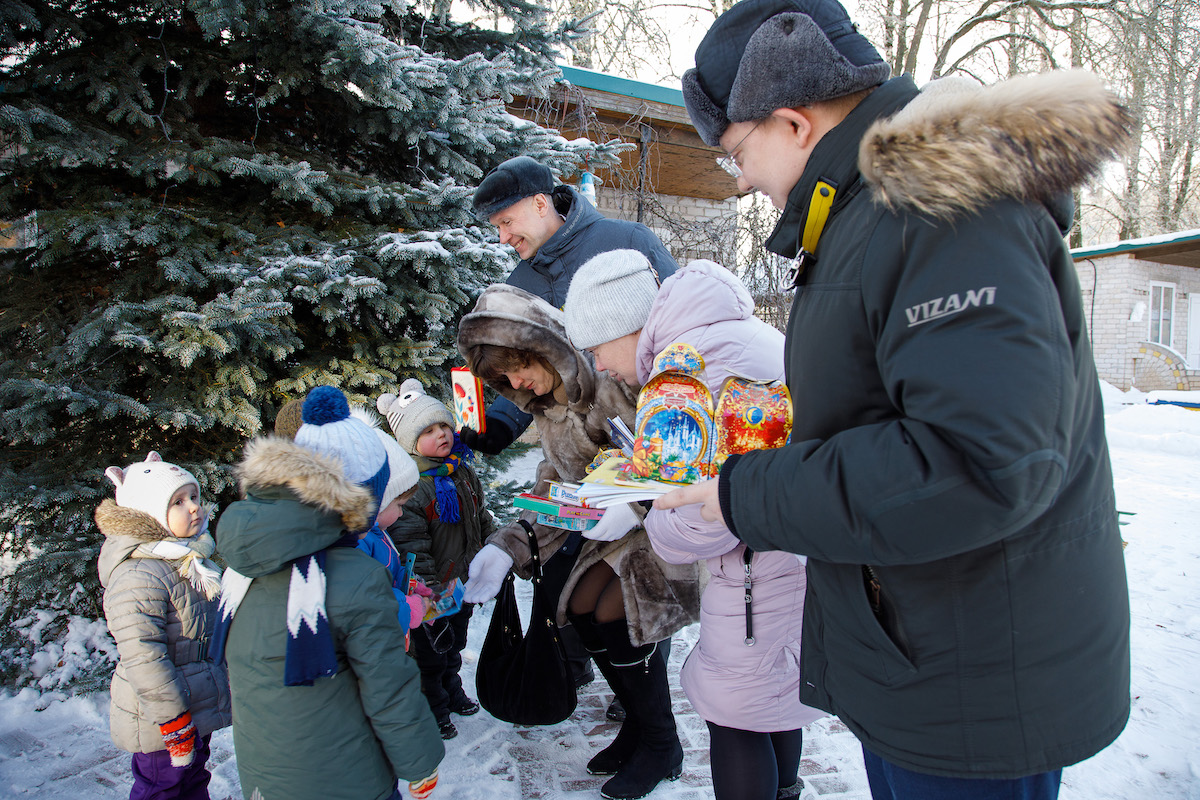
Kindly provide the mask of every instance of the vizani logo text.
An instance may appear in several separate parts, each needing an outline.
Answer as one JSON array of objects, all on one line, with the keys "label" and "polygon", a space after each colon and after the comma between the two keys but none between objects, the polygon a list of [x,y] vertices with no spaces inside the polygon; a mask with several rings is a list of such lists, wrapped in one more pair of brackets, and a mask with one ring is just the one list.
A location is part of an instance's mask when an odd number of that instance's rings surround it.
[{"label": "vizani logo text", "polygon": [[957,293],[927,301],[905,309],[909,328],[956,314],[968,308],[994,304],[996,287],[983,287],[976,290],[970,290],[965,293],[965,299]]}]

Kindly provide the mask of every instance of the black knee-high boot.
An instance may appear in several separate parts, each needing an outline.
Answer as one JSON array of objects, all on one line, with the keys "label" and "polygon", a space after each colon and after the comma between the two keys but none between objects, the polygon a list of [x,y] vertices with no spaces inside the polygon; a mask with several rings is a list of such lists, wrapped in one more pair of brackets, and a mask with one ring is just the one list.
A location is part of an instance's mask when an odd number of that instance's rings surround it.
[{"label": "black knee-high boot", "polygon": [[646,796],[663,780],[677,780],[682,772],[683,751],[676,729],[667,677],[666,654],[655,645],[634,646],[629,640],[626,620],[595,625],[605,645],[609,662],[620,679],[619,696],[628,714],[636,719],[640,729],[636,749],[602,788],[602,796],[611,800],[632,800]]},{"label": "black knee-high boot", "polygon": [[[616,738],[589,761],[587,767],[589,773],[595,775],[613,775],[623,763],[630,758],[638,745],[640,730],[636,717],[627,713]],[[619,698],[624,691],[621,682],[621,674],[613,666],[608,656],[607,648],[597,629],[593,614],[578,615],[569,614],[568,618],[578,634],[583,645],[608,682],[614,694]],[[619,624],[625,625],[624,619]]]}]

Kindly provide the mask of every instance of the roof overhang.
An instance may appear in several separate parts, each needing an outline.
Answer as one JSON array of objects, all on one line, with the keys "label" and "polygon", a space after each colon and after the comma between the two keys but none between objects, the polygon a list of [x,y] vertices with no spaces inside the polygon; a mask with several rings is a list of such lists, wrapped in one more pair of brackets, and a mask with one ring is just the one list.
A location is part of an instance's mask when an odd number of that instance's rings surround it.
[{"label": "roof overhang", "polygon": [[1124,241],[1111,244],[1070,250],[1075,261],[1127,253],[1137,259],[1159,263],[1200,269],[1200,230],[1194,230]]},{"label": "roof overhang", "polygon": [[[699,137],[687,114],[681,91],[580,68],[563,66],[564,81],[551,90],[549,102],[554,103],[559,132],[568,139],[584,136],[593,140],[621,139],[639,145],[621,154],[620,168],[626,179],[622,185],[640,181],[645,191],[668,195],[715,200],[723,200],[740,194],[735,180],[716,164],[716,158],[725,155],[720,149],[707,146]],[[540,98],[517,97],[509,106],[510,113],[545,124],[539,116],[546,101]]]}]

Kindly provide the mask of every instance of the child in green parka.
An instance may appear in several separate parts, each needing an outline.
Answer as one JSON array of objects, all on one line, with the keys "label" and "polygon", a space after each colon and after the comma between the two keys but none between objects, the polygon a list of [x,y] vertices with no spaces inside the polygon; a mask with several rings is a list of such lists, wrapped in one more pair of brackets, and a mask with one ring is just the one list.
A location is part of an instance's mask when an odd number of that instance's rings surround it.
[{"label": "child in green parka", "polygon": [[[473,454],[454,431],[452,414],[444,404],[427,394],[419,381],[410,378],[402,383],[399,394],[384,394],[377,399],[377,408],[386,418],[399,444],[415,458],[421,476],[414,496],[404,505],[404,513],[387,531],[402,554],[414,553],[416,574],[430,587],[438,592],[452,579],[466,580],[469,563],[495,528],[491,514],[486,508],[482,486],[472,465]],[[465,693],[459,673],[473,606],[465,603],[460,611],[413,630],[410,650],[420,669],[422,690],[438,723],[442,737],[449,740],[458,734],[449,714],[470,715],[479,711],[479,705]]]}]

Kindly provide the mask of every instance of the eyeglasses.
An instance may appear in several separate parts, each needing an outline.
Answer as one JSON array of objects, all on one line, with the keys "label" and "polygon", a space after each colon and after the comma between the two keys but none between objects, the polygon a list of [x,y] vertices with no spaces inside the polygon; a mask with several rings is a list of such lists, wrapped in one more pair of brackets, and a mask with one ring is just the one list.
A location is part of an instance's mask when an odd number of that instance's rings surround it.
[{"label": "eyeglasses", "polygon": [[754,125],[730,151],[727,155],[716,159],[716,163],[731,176],[736,179],[742,178],[742,171],[733,154],[737,152],[748,138],[764,120],[760,119]]}]

